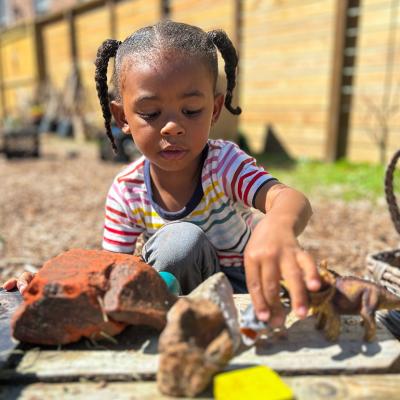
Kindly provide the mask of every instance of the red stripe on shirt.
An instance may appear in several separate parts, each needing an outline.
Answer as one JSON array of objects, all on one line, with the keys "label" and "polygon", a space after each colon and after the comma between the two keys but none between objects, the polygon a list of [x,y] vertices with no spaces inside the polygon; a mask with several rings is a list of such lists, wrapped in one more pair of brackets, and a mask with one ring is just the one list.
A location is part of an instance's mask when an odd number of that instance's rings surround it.
[{"label": "red stripe on shirt", "polygon": [[238,177],[245,165],[246,164],[254,160],[250,158],[248,159],[241,162],[241,163],[236,170],[233,177],[231,184],[231,189],[234,202],[235,201],[236,201],[235,187],[236,183]]},{"label": "red stripe on shirt", "polygon": [[257,171],[258,170],[253,170],[245,174],[239,179],[238,188],[238,193],[239,197],[243,202],[242,189],[243,183],[246,178],[256,173]]},{"label": "red stripe on shirt", "polygon": [[113,245],[122,246],[134,246],[136,241],[132,242],[122,242],[109,239],[105,237],[103,237],[103,239],[104,241]]},{"label": "red stripe on shirt", "polygon": [[106,230],[115,234],[117,234],[125,236],[138,236],[141,234],[138,232],[127,232],[120,230],[114,229],[105,225],[104,226],[104,227]]},{"label": "red stripe on shirt", "polygon": [[118,225],[121,225],[121,222],[116,220],[112,218],[106,214],[105,217],[105,218],[114,223]]},{"label": "red stripe on shirt", "polygon": [[106,210],[111,212],[112,213],[120,216],[126,218],[128,218],[126,214],[112,208],[108,206],[106,206]]},{"label": "red stripe on shirt", "polygon": [[253,185],[259,177],[260,177],[266,174],[264,171],[261,171],[257,173],[248,184],[245,191],[243,198],[246,203],[251,206],[249,203],[247,199],[248,194],[251,189]]},{"label": "red stripe on shirt", "polygon": [[120,182],[124,180],[124,178],[135,172],[138,169],[144,165],[144,159],[142,162],[137,165],[131,170],[123,175],[122,175],[119,177],[118,177],[117,181]]},{"label": "red stripe on shirt", "polygon": [[127,183],[140,184],[138,185],[143,184],[144,184],[144,180],[136,179],[132,179],[128,178],[123,180],[125,181],[123,182]]}]

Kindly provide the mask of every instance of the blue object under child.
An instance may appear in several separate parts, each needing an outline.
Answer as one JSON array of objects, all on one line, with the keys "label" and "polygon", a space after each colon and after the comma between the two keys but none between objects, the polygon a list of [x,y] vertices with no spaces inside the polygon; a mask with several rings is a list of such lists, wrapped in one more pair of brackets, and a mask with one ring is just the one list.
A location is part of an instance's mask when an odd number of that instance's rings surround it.
[{"label": "blue object under child", "polygon": [[160,271],[159,274],[166,284],[169,291],[174,294],[178,296],[180,294],[181,290],[179,282],[173,274],[165,271]]}]

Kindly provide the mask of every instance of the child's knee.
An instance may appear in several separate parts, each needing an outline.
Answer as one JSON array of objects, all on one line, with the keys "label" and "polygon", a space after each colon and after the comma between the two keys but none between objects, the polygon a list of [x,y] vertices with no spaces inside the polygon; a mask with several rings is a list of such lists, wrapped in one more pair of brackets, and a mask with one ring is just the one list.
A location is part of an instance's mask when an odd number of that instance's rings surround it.
[{"label": "child's knee", "polygon": [[145,245],[143,249],[143,255],[145,259],[149,257],[149,253],[157,252],[157,257],[167,258],[171,258],[175,263],[193,259],[199,251],[203,250],[204,246],[211,245],[202,229],[192,223],[186,222],[178,222],[174,223],[170,223],[164,226],[152,237],[149,240]]},{"label": "child's knee", "polygon": [[142,256],[145,261],[159,271],[166,271],[172,273],[180,282],[183,294],[187,294],[208,277],[219,271],[219,263],[217,254],[215,249],[209,241],[203,231],[197,226],[191,223],[185,222],[169,223],[163,227],[152,237],[148,240],[143,248]]}]

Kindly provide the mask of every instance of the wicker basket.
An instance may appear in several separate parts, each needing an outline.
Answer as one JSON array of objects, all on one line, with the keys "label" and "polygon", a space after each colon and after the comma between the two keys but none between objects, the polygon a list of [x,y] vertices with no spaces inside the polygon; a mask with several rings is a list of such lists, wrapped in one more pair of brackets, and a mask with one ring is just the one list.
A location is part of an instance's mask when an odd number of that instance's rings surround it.
[{"label": "wicker basket", "polygon": [[[389,251],[384,251],[379,253],[369,254],[367,257],[367,267],[376,282],[384,286],[393,293],[400,296],[400,249],[396,249]],[[393,156],[389,164],[388,164],[385,176],[385,191],[386,199],[391,217],[396,230],[400,235],[400,211],[394,193],[393,183],[394,173],[398,159],[400,158],[400,149]]]}]

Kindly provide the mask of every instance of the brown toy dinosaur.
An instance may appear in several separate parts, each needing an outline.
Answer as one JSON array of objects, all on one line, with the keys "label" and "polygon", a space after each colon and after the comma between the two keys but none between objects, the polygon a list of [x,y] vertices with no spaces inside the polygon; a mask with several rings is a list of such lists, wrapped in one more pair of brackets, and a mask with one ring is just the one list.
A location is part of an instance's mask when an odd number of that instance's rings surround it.
[{"label": "brown toy dinosaur", "polygon": [[400,298],[390,292],[384,287],[372,282],[351,276],[341,276],[334,271],[328,270],[326,260],[320,264],[320,272],[322,284],[320,291],[316,292],[309,292],[311,310],[313,315],[317,317],[316,329],[323,329],[326,339],[334,342],[339,337],[340,331],[340,315],[361,315],[365,328],[364,341],[371,341],[374,339],[376,332],[375,311],[383,309],[390,310],[400,308]]}]

